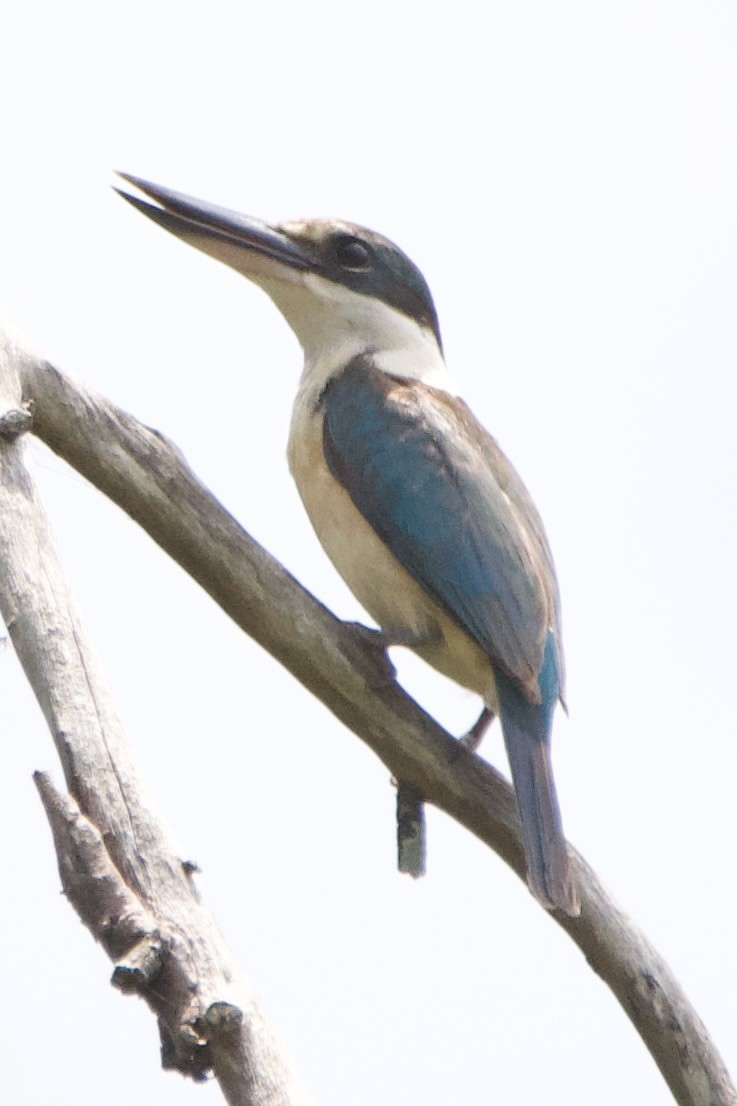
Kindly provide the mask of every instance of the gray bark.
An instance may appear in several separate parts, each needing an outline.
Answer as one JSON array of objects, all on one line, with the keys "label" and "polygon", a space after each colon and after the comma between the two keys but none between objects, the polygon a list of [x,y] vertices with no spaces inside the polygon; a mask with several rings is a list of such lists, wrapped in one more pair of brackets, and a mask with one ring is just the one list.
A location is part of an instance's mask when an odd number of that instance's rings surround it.
[{"label": "gray bark", "polygon": [[158,1018],[164,1064],[198,1080],[214,1071],[227,1101],[235,1106],[308,1106],[291,1065],[195,885],[194,867],[181,858],[138,775],[129,744],[99,666],[77,616],[25,458],[23,431],[29,428],[31,404],[21,400],[18,351],[0,344],[0,610],[18,655],[44,713],[60,757],[69,794],[58,791],[47,774],[37,774],[36,782],[51,826],[63,888],[71,904],[114,963],[113,984],[144,998]]},{"label": "gray bark", "polygon": [[[138,522],[212,597],[232,619],[285,666],[380,757],[393,774],[418,795],[444,810],[493,849],[523,879],[524,867],[513,794],[503,777],[446,733],[400,689],[385,658],[364,629],[339,622],[253,540],[198,481],[178,451],[161,436],[97,396],[76,385],[45,361],[16,349],[14,359],[23,384],[23,401],[33,409],[33,432]],[[582,907],[576,920],[554,912],[551,916],[581,949],[589,963],[611,989],[640,1034],[681,1106],[735,1106],[737,1095],[705,1029],[669,969],[636,926],[610,898],[587,863],[571,848],[571,858]],[[232,1022],[212,998],[201,1031],[205,1037],[215,1023],[227,1042]],[[139,957],[144,978],[149,960],[159,955],[145,916],[139,928],[145,939]],[[24,651],[24,631],[13,617],[10,629],[19,652]],[[60,751],[66,770],[74,755],[63,742]],[[125,850],[126,818],[122,818],[122,840],[114,848]],[[11,416],[22,407],[15,398],[6,408]],[[25,664],[33,682],[36,661]],[[132,860],[121,856],[119,862],[125,872]],[[91,795],[88,801],[95,812],[100,805]],[[187,887],[190,877],[174,874]]]}]

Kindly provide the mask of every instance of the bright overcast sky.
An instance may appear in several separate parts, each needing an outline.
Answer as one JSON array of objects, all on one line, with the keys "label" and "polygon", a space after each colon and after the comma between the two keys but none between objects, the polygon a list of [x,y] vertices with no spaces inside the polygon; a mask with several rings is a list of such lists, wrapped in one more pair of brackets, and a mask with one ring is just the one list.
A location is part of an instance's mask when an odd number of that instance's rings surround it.
[{"label": "bright overcast sky", "polygon": [[[567,834],[674,969],[733,1070],[737,1067],[736,680],[737,10],[722,0],[470,4],[334,3],[41,3],[12,0],[1,30],[0,310],[59,366],[175,440],[201,477],[250,532],[342,618],[364,617],[312,537],[284,461],[288,417],[301,362],[296,342],[267,298],[237,275],[177,242],[118,199],[109,187],[114,167],[266,219],[336,214],[396,239],[422,268],[436,297],[449,365],[477,414],[510,455],[537,500],[555,552],[563,598],[571,718],[558,717],[553,756]],[[31,453],[70,580],[129,727],[151,788],[244,965],[320,1106],[473,1103],[666,1106],[672,1099],[630,1023],[572,944],[494,855],[439,813],[429,812],[429,876],[417,885],[395,873],[393,795],[386,769],[290,676],[231,625],[219,609],[126,518],[38,444]],[[0,652],[5,909],[0,1100],[68,1106],[217,1103],[220,1091],[159,1072],[156,1029],[144,1005],[109,988],[110,967],[61,896],[50,837],[30,776],[35,768],[59,770],[53,747],[10,648]],[[460,733],[478,709],[472,697],[400,660],[407,686],[449,727]],[[505,766],[497,733],[481,752]]]}]

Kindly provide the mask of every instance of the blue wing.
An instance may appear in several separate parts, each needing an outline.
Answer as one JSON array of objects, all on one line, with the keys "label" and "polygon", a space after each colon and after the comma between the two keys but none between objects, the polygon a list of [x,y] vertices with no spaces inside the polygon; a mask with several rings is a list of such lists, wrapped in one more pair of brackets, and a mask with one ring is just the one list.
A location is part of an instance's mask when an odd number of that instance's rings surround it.
[{"label": "blue wing", "polygon": [[550,764],[550,733],[554,707],[563,687],[563,661],[560,643],[558,590],[551,556],[539,516],[522,482],[497,446],[463,403],[431,387],[385,375],[366,357],[356,358],[324,391],[323,446],[327,464],[357,508],[402,565],[487,654],[494,669],[501,721],[518,803],[530,885],[541,902],[576,916],[578,907]]},{"label": "blue wing", "polygon": [[329,383],[322,400],[325,409],[323,439],[326,461],[333,475],[346,489],[356,507],[401,563],[432,597],[479,644],[495,666],[515,680],[531,702],[540,702],[542,691],[539,682],[548,635],[552,629],[559,686],[562,682],[557,585],[551,557],[539,516],[519,477],[494,442],[461,401],[420,383],[391,377],[372,366],[369,358],[360,357]]}]

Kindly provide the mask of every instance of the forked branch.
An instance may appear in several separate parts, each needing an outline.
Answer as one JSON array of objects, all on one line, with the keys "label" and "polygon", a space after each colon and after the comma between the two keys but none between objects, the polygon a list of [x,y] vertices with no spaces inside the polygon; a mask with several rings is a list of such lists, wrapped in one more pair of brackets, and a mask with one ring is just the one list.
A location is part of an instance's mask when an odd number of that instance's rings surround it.
[{"label": "forked branch", "polygon": [[[191,473],[180,453],[163,437],[74,383],[45,361],[16,350],[24,401],[33,405],[33,432],[138,522],[211,595],[224,611],[328,706],[331,711],[372,748],[392,773],[482,839],[524,879],[524,868],[511,787],[492,768],[449,736],[398,687],[383,657],[372,648],[366,634],[337,620],[251,538]],[[553,915],[620,1001],[660,1068],[677,1102],[685,1106],[735,1106],[737,1095],[703,1025],[663,961],[641,933],[609,897],[585,861],[571,849],[582,909],[579,919]]]},{"label": "forked branch", "polygon": [[60,756],[70,795],[57,791],[45,773],[35,778],[51,826],[64,891],[80,917],[114,962],[113,983],[144,998],[158,1018],[164,1065],[200,1080],[213,1071],[232,1106],[307,1106],[308,1099],[193,881],[193,867],[181,859],[138,776],[127,740],[109,692],[77,616],[50,537],[48,525],[25,461],[23,436],[32,404],[22,403],[19,377],[4,348],[0,347],[0,610],[26,673],[43,710]]}]

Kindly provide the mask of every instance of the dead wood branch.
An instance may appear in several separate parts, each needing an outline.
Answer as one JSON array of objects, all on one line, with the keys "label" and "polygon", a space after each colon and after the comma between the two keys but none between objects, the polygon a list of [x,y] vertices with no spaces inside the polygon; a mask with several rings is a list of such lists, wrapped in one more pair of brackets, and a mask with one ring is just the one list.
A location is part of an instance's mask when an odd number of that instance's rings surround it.
[{"label": "dead wood branch", "polygon": [[[339,622],[253,541],[195,477],[177,450],[159,434],[77,385],[44,361],[20,352],[16,358],[22,376],[24,401],[33,404],[35,433],[130,515],[214,598],[228,615],[286,667],[378,755],[394,775],[461,823],[497,852],[523,878],[524,870],[512,790],[499,774],[449,736],[396,685],[387,666],[358,629]],[[676,1099],[683,1106],[735,1106],[737,1095],[707,1033],[667,966],[635,926],[611,900],[587,864],[571,850],[582,907],[579,919],[553,915],[620,1001],[659,1066]],[[224,1037],[230,1032],[230,1018],[224,1018]]]},{"label": "dead wood branch", "polygon": [[143,997],[158,1017],[165,1064],[198,1079],[214,1070],[228,1102],[242,1106],[303,1106],[307,1101],[284,1053],[193,882],[193,868],[178,855],[137,774],[128,743],[105,682],[74,609],[24,454],[30,404],[22,404],[19,377],[6,348],[0,347],[0,609],[21,662],[43,710],[58,749],[70,795],[59,793],[45,774],[37,774],[37,783],[52,829],[63,887],[79,916],[116,965],[112,982]]}]

